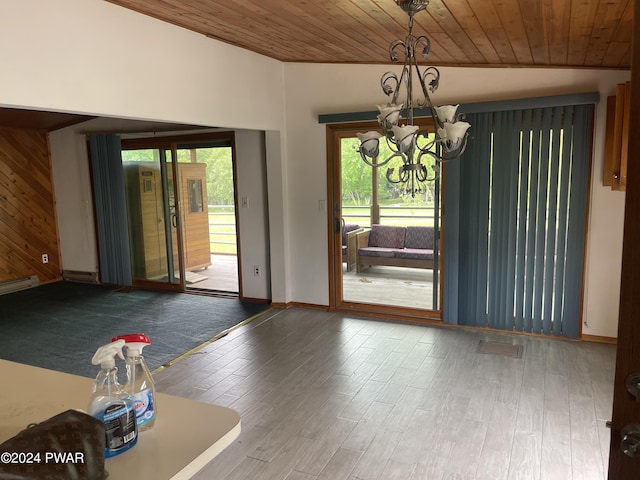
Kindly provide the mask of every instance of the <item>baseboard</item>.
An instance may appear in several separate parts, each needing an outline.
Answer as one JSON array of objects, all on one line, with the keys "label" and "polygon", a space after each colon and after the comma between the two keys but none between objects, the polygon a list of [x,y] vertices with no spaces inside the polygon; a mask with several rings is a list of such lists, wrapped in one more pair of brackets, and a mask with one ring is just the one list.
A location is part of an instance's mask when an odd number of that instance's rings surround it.
[{"label": "baseboard", "polygon": [[62,276],[64,281],[78,282],[83,283],[98,284],[100,283],[99,278],[97,272],[88,272],[76,271],[64,270]]},{"label": "baseboard", "polygon": [[592,335],[587,335],[583,334],[581,337],[582,340],[585,341],[596,343],[601,343],[613,345],[617,345],[617,338],[613,337],[602,336]]},{"label": "baseboard", "polygon": [[243,301],[259,303],[269,303],[271,304],[270,300],[262,298],[246,297],[242,296],[244,297],[239,298]]},{"label": "baseboard", "polygon": [[328,311],[330,307],[323,305],[314,304],[299,302],[288,302],[286,303],[272,303],[272,306],[279,306],[279,308],[291,308],[295,307],[312,309]]},{"label": "baseboard", "polygon": [[8,294],[27,289],[36,287],[40,284],[38,275],[32,275],[27,277],[10,280],[0,283],[0,295]]}]

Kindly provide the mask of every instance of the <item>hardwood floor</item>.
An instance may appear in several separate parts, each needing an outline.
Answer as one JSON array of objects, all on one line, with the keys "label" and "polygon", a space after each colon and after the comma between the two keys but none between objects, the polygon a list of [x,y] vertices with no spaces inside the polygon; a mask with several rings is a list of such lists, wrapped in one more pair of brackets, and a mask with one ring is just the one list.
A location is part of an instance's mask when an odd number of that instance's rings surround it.
[{"label": "hardwood floor", "polygon": [[[608,459],[609,431],[604,425],[611,415],[615,346],[457,328],[396,323],[308,309],[294,308],[284,310],[274,309],[171,367],[154,373],[159,391],[232,407],[242,415],[242,432],[239,438],[197,475],[196,479],[380,480],[505,480],[604,479]],[[522,359],[476,353],[480,340],[522,344]]]}]

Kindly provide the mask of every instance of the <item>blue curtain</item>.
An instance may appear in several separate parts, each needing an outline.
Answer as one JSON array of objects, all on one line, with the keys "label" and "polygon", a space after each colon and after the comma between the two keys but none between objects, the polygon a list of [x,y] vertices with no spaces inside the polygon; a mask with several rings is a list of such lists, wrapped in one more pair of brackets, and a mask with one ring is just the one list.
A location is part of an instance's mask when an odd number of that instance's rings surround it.
[{"label": "blue curtain", "polygon": [[121,156],[121,145],[119,136],[110,134],[89,135],[89,142],[97,228],[100,269],[100,276],[103,283],[128,286],[132,284],[132,278],[130,260],[129,239],[124,180]]},{"label": "blue curtain", "polygon": [[443,319],[448,323],[578,337],[580,321],[584,247],[593,105],[579,105],[482,113],[468,115],[474,130],[463,158],[446,165],[444,204],[444,286]]}]

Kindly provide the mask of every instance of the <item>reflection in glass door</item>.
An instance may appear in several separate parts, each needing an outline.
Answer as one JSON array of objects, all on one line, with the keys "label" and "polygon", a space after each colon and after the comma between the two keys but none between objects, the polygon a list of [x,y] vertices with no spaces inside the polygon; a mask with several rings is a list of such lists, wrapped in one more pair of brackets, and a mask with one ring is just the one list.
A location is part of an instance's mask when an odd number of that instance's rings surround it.
[{"label": "reflection in glass door", "polygon": [[[336,306],[347,306],[354,309],[361,307],[367,310],[383,309],[389,311],[411,314],[411,310],[429,311],[428,317],[439,318],[440,298],[439,276],[440,188],[439,182],[430,182],[426,193],[413,197],[401,194],[400,189],[386,179],[387,169],[403,164],[398,156],[383,168],[372,168],[363,162],[357,149],[360,143],[355,133],[362,130],[345,129],[333,131],[334,139],[334,185],[333,206],[336,213],[336,241],[343,255],[337,255],[335,268]],[[389,245],[376,245],[373,236],[381,232],[378,226],[387,227],[386,232],[394,231],[403,249],[405,240],[411,243],[410,247],[420,247],[415,254],[422,259],[423,249],[433,251],[432,266],[421,261],[399,260],[386,249]],[[372,253],[380,258],[369,258],[358,254],[363,247],[382,247]],[[387,144],[380,142],[380,158],[387,158],[391,153]],[[414,254],[408,250],[401,253],[409,257]]]},{"label": "reflection in glass door", "polygon": [[122,155],[127,203],[132,269],[134,284],[141,284],[152,282],[158,286],[164,284],[164,288],[183,289],[180,258],[179,205],[176,201],[177,195],[172,151],[168,148],[123,150]]}]

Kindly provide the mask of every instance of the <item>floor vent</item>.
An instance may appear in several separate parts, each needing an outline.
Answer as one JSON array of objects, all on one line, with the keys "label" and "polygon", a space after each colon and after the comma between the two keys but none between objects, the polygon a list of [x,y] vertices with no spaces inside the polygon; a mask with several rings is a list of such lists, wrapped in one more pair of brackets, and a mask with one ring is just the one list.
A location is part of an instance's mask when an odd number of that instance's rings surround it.
[{"label": "floor vent", "polygon": [[0,283],[0,295],[7,294],[31,288],[37,287],[39,284],[39,279],[37,275],[31,275],[31,276],[13,280],[8,281]]},{"label": "floor vent", "polygon": [[478,353],[500,355],[515,358],[522,358],[523,346],[499,342],[495,342],[480,340],[478,348]]},{"label": "floor vent", "polygon": [[67,281],[96,284],[100,283],[98,277],[98,272],[89,272],[73,271],[65,270],[62,275],[64,280]]}]

